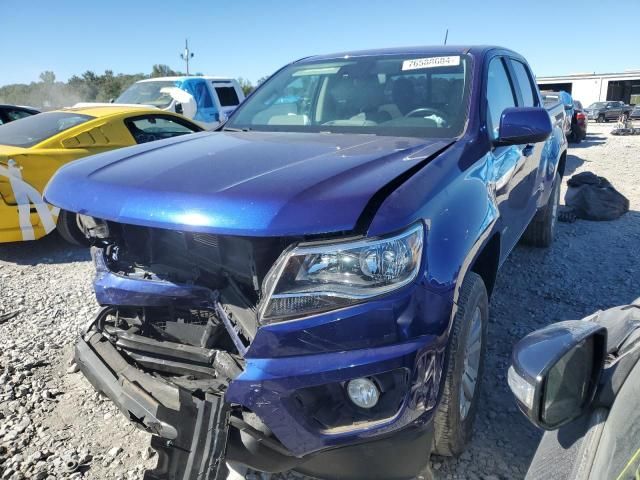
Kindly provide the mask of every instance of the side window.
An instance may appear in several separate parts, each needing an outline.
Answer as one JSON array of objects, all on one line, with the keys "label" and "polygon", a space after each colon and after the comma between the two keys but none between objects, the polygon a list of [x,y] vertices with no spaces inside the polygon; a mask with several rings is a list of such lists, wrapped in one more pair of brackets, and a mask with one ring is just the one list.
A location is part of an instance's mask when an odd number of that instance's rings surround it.
[{"label": "side window", "polygon": [[198,127],[192,126],[172,118],[153,115],[126,120],[125,124],[138,144],[164,139],[200,131]]},{"label": "side window", "polygon": [[521,106],[530,107],[537,106],[537,96],[534,89],[532,81],[527,68],[524,64],[513,59],[511,62],[519,88],[523,102]]},{"label": "side window", "polygon": [[234,87],[226,87],[216,86],[215,89],[222,107],[226,107],[237,106],[240,102]]},{"label": "side window", "polygon": [[27,111],[15,109],[9,109],[5,111],[9,121],[12,121],[31,116],[33,114]]},{"label": "side window", "polygon": [[512,88],[506,69],[501,58],[497,57],[491,60],[488,70],[487,89],[487,127],[490,133],[492,139],[497,138],[502,112],[507,108],[516,106]]}]

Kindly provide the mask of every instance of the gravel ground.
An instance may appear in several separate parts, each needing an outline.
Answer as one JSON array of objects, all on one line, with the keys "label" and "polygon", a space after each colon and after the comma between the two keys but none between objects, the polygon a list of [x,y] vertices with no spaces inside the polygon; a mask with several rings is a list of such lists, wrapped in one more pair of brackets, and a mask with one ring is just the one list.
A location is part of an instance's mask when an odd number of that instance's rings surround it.
[{"label": "gravel ground", "polygon": [[[69,361],[73,340],[79,327],[93,316],[96,307],[91,286],[92,268],[87,250],[69,247],[54,234],[37,242],[0,246],[0,479],[54,479],[58,478],[119,479],[141,478],[144,469],[154,465],[155,457],[148,447],[148,436],[132,427],[109,402],[100,398]],[[506,371],[512,345],[528,332],[555,321],[580,318],[596,310],[630,302],[640,294],[640,258],[634,250],[640,245],[640,137],[613,137],[608,134],[613,125],[591,125],[587,140],[569,150],[567,175],[588,170],[608,178],[631,202],[631,211],[619,220],[599,223],[579,220],[570,224],[560,223],[556,243],[547,251],[518,246],[500,272],[491,308],[488,359],[474,439],[470,449],[458,459],[432,457],[432,466],[436,479],[516,479],[523,477],[541,435],[517,411],[506,383]],[[2,321],[2,314],[19,311],[16,317]],[[304,478],[295,473],[270,478]]]}]

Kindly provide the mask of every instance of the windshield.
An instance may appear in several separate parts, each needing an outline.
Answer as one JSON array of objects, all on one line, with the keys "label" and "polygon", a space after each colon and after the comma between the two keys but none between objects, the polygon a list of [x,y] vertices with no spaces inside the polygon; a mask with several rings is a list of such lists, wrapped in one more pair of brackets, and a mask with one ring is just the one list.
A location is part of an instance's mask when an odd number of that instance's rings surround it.
[{"label": "windshield", "polygon": [[172,98],[168,93],[161,92],[161,88],[172,87],[176,87],[176,81],[150,81],[135,83],[123,92],[115,101],[115,103],[126,104],[141,104],[154,106],[160,108],[166,108],[171,104]]},{"label": "windshield", "polygon": [[0,126],[0,144],[5,145],[21,147],[30,147],[59,133],[66,130],[95,118],[91,116],[70,112],[47,112],[20,119]]},{"label": "windshield", "polygon": [[590,109],[594,109],[603,108],[605,107],[605,103],[603,102],[594,102],[596,103],[592,103],[588,108]]},{"label": "windshield", "polygon": [[448,138],[460,135],[466,124],[468,111],[470,58],[466,56],[380,55],[290,65],[272,77],[242,104],[236,109],[224,129],[300,132],[362,133],[390,136],[440,137]]}]

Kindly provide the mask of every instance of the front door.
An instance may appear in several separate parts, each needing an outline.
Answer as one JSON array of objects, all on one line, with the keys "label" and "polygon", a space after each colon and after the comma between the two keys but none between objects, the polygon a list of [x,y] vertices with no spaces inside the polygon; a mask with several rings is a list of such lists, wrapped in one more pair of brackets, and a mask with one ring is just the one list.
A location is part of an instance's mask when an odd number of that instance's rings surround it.
[{"label": "front door", "polygon": [[[502,244],[501,258],[506,256],[515,245],[535,212],[536,199],[534,191],[536,182],[537,168],[543,145],[516,145],[496,147],[492,150],[493,162],[492,180],[500,213]],[[497,138],[502,113],[506,108],[518,106],[521,95],[517,93],[518,84],[511,76],[507,67],[507,58],[495,57],[490,62],[488,70],[487,89],[487,129],[492,140]]]}]

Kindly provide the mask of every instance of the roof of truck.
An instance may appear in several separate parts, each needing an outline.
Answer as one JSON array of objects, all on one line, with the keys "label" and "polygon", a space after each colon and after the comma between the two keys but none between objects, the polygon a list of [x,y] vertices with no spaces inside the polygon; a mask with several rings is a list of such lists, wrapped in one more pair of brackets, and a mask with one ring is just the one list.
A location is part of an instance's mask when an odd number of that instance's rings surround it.
[{"label": "roof of truck", "polygon": [[190,75],[188,76],[178,76],[158,77],[140,80],[136,83],[150,82],[159,81],[183,81],[189,79],[201,79],[210,80],[227,81],[231,81],[235,79],[233,77],[219,76]]},{"label": "roof of truck", "polygon": [[497,49],[502,50],[510,50],[503,47],[486,45],[469,45],[465,46],[457,45],[436,45],[432,46],[423,46],[401,47],[343,52],[305,57],[299,61],[308,61],[325,60],[349,57],[377,56],[382,55],[413,55],[417,54],[434,55],[459,55],[468,53],[481,54],[489,50]]}]

